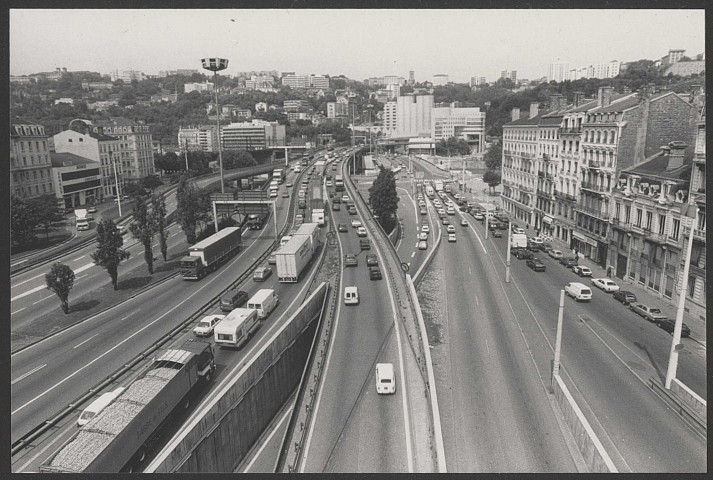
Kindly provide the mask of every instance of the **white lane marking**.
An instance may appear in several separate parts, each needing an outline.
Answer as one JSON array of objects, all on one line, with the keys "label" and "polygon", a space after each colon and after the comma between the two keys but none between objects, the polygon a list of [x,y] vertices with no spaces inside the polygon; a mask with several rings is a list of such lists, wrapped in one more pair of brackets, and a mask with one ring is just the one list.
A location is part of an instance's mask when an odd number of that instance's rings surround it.
[{"label": "white lane marking", "polygon": [[285,412],[282,417],[267,438],[263,441],[261,446],[258,450],[254,455],[252,460],[248,464],[245,468],[242,473],[248,473],[250,469],[260,456],[265,447],[268,445],[271,439],[291,413],[294,408],[294,401],[292,405]]},{"label": "white lane marking", "polygon": [[39,303],[52,297],[53,297],[53,295],[49,295],[49,296],[43,298],[33,303],[33,305],[35,305]]},{"label": "white lane marking", "polygon": [[487,340],[487,338],[485,339],[486,349],[486,350],[489,355],[489,348]]},{"label": "white lane marking", "polygon": [[11,297],[11,302],[12,302],[18,299],[32,294],[39,291],[46,289],[46,285],[42,285],[37,287],[36,287],[12,298]]},{"label": "white lane marking", "polygon": [[416,252],[414,252],[416,251],[412,252],[411,258],[413,258],[414,257]]},{"label": "white lane marking", "polygon": [[171,235],[168,236],[171,237],[172,237],[179,234],[180,232],[181,231],[176,231],[176,232],[171,234]]},{"label": "white lane marking", "polygon": [[24,308],[21,308],[13,312],[11,312],[11,316],[12,315],[19,313],[21,311],[25,310],[26,308],[27,307],[22,307]]},{"label": "white lane marking", "polygon": [[73,347],[73,349],[75,349],[92,339],[98,335],[98,333],[91,337]]},{"label": "white lane marking", "polygon": [[72,261],[74,262],[86,257],[86,255],[83,255],[75,259],[71,260]]},{"label": "white lane marking", "polygon": [[21,282],[15,283],[17,284],[12,285],[12,288],[16,287],[29,282],[37,278],[44,277],[45,274],[43,273],[44,274],[37,275]]},{"label": "white lane marking", "polygon": [[15,379],[15,380],[11,381],[11,385],[13,385],[27,377],[36,372],[48,365],[44,363],[44,365],[37,367]]}]

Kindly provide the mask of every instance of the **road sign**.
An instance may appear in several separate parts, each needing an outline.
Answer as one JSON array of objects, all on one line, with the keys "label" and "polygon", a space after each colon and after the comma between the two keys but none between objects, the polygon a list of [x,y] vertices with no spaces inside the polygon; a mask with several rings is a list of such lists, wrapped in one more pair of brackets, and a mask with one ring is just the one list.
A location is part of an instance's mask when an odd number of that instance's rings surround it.
[{"label": "road sign", "polygon": [[236,199],[249,201],[252,200],[268,200],[269,198],[267,192],[260,190],[244,190],[237,192]]}]

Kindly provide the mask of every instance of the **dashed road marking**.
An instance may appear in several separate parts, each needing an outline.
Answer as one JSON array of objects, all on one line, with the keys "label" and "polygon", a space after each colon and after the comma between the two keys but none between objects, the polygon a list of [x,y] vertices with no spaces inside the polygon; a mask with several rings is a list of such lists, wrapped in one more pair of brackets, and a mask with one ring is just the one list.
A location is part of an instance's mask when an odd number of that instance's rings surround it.
[{"label": "dashed road marking", "polygon": [[34,373],[40,370],[46,366],[48,365],[46,364],[43,365],[38,367],[22,375],[13,381],[11,381],[11,385],[13,385]]}]

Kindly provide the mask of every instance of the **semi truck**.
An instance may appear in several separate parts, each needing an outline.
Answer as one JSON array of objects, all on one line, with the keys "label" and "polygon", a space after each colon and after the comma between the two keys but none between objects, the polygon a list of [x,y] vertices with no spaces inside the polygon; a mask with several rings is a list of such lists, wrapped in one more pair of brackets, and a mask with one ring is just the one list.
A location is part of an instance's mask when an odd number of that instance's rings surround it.
[{"label": "semi truck", "polygon": [[316,250],[319,240],[319,228],[317,223],[306,223],[301,225],[291,239],[275,253],[277,276],[279,282],[288,283],[297,283],[304,268],[312,258]]},{"label": "semi truck", "polygon": [[227,227],[190,247],[188,255],[181,258],[180,263],[180,268],[182,276],[184,280],[197,280],[202,278],[209,273],[213,271],[225,260],[238,251],[241,240],[241,229],[238,227]]},{"label": "semi truck", "polygon": [[194,389],[209,382],[215,370],[214,355],[210,343],[189,340],[180,347],[162,350],[129,386],[103,410],[80,428],[38,467],[41,473],[87,473],[132,471],[144,460],[147,451],[161,435],[169,422],[172,412],[187,407]]}]

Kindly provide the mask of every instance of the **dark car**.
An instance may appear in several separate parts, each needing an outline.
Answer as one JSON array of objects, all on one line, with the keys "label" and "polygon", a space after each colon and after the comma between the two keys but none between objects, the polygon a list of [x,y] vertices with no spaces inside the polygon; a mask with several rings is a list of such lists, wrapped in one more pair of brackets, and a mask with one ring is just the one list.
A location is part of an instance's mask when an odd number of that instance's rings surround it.
[{"label": "dark car", "polygon": [[355,207],[353,206],[349,206],[348,209],[348,213],[351,215],[356,215],[357,213],[357,211]]},{"label": "dark car", "polygon": [[379,267],[369,267],[369,272],[370,280],[380,280],[382,279],[382,275],[380,270]]},{"label": "dark car", "polygon": [[498,229],[499,227],[499,225],[497,221],[490,220],[488,223],[488,226],[489,230],[494,231]]},{"label": "dark car", "polygon": [[366,257],[366,265],[369,266],[378,266],[378,257],[374,254],[367,254]]},{"label": "dark car", "polygon": [[347,225],[345,224],[338,224],[338,232],[347,232],[349,231]]},{"label": "dark car", "polygon": [[[656,325],[660,328],[664,329],[664,330],[672,335],[675,327],[675,319],[664,319],[655,321]],[[690,328],[683,322],[681,332],[681,337],[690,337]]]},{"label": "dark car", "polygon": [[240,290],[231,290],[221,297],[220,306],[221,310],[225,312],[229,312],[236,308],[237,308],[244,304],[248,299],[248,293],[244,291]]},{"label": "dark car", "polygon": [[357,255],[350,254],[346,254],[345,257],[345,266],[357,266],[358,264],[358,260],[356,256]]},{"label": "dark car", "polygon": [[360,242],[360,249],[363,250],[370,250],[370,241],[367,239],[361,238],[359,244]]},{"label": "dark car", "polygon": [[545,264],[541,262],[538,258],[531,258],[526,261],[527,266],[535,271],[541,271],[545,272],[546,268]]},{"label": "dark car", "polygon": [[560,259],[560,263],[565,266],[565,267],[570,268],[578,264],[577,259],[573,257],[564,257]]},{"label": "dark car", "polygon": [[518,249],[514,252],[514,253],[517,258],[521,260],[524,259],[528,260],[534,258],[533,252],[529,250],[522,248]]},{"label": "dark car", "polygon": [[498,228],[501,230],[508,230],[508,225],[507,221],[500,221],[498,224]]},{"label": "dark car", "polygon": [[532,242],[528,241],[528,249],[532,250],[533,251],[539,251],[543,250],[543,245],[539,243],[536,242]]},{"label": "dark car", "polygon": [[497,229],[492,231],[492,236],[495,238],[502,238],[502,234],[501,230]]},{"label": "dark car", "polygon": [[613,298],[618,301],[624,304],[624,305],[628,305],[633,302],[637,302],[637,298],[632,292],[624,290],[620,290],[613,293]]}]

